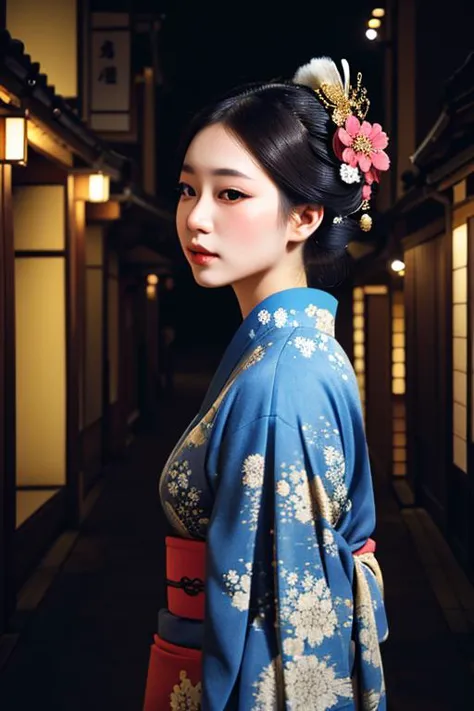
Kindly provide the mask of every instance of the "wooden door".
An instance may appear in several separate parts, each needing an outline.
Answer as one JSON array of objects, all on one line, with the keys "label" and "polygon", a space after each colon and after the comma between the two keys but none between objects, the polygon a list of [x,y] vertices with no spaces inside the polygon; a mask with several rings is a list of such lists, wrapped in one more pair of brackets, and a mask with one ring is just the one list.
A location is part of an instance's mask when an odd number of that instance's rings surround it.
[{"label": "wooden door", "polygon": [[391,350],[390,331],[391,327],[390,310],[390,302],[388,293],[382,294],[369,294],[365,296],[366,331],[365,335],[366,351],[366,425],[368,445],[375,471],[381,473],[384,477],[388,477],[391,470],[391,457],[392,453],[391,438],[392,407],[391,400]]},{"label": "wooden door", "polygon": [[444,239],[442,235],[413,248],[408,258],[407,275],[408,280],[406,312],[407,330],[407,387],[409,476],[414,485],[417,502],[427,510],[441,527],[445,526],[447,501],[446,482],[446,409],[447,405],[446,392],[446,311],[447,305]]}]

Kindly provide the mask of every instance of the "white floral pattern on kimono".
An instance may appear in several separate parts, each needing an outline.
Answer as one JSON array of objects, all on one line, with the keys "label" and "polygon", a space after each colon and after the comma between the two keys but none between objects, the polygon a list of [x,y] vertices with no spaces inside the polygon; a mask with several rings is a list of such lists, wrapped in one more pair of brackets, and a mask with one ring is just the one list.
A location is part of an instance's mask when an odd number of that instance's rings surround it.
[{"label": "white floral pattern on kimono", "polygon": [[[375,517],[370,467],[356,379],[350,363],[334,337],[335,299],[314,289],[293,289],[270,296],[245,319],[227,350],[199,412],[169,458],[161,477],[160,492],[165,512],[179,535],[207,540],[206,615],[198,636],[203,649],[201,711],[325,711],[355,708],[351,678],[356,670],[364,711],[386,710],[386,698],[379,644],[387,635],[382,579],[374,555],[353,556],[374,531]],[[167,640],[181,645],[179,624],[174,620],[174,638]],[[358,651],[353,669],[352,639]]]},{"label": "white floral pattern on kimono", "polygon": [[200,711],[201,707],[201,681],[195,686],[193,686],[190,679],[188,679],[185,671],[181,671],[180,676],[180,684],[174,686],[173,691],[170,697],[170,707],[171,711]]}]

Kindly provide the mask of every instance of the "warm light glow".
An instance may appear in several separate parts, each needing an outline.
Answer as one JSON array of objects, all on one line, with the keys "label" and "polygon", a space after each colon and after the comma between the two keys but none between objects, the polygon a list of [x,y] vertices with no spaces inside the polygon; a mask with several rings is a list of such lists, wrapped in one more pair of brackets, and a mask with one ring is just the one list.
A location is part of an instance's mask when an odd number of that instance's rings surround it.
[{"label": "warm light glow", "polygon": [[380,295],[387,294],[388,290],[387,286],[381,285],[371,285],[373,286],[367,285],[364,289],[366,295]]},{"label": "warm light glow", "polygon": [[403,348],[394,348],[392,352],[392,359],[393,363],[404,363],[405,361],[405,349]]},{"label": "warm light glow", "polygon": [[148,284],[146,288],[146,293],[149,300],[154,300],[156,296],[156,286],[152,284]]},{"label": "warm light glow", "polygon": [[395,448],[393,451],[393,462],[396,463],[401,463],[406,461],[406,454],[404,450],[399,448]]},{"label": "warm light glow", "polygon": [[395,272],[399,273],[405,270],[405,264],[402,260],[396,259],[392,261],[391,265],[391,269]]},{"label": "warm light glow", "polygon": [[463,223],[454,229],[453,233],[452,250],[453,257],[452,262],[453,269],[457,269],[468,265],[468,228],[467,223]]},{"label": "warm light glow", "polygon": [[157,275],[153,274],[149,274],[147,277],[147,283],[150,285],[156,285],[159,283],[159,279]]},{"label": "warm light glow", "polygon": [[401,395],[405,394],[405,380],[402,378],[395,378],[392,382],[392,391],[394,395]]},{"label": "warm light glow", "polygon": [[[405,328],[404,317],[404,312],[403,293],[399,291],[394,293],[392,307],[392,393],[395,395],[403,395],[405,392],[405,337],[404,332]],[[395,262],[400,262],[400,260],[395,260]]]},{"label": "warm light glow", "polygon": [[405,365],[402,363],[394,363],[392,366],[392,378],[395,379],[404,379],[405,377]]},{"label": "warm light glow", "polygon": [[373,29],[377,29],[380,28],[381,24],[381,20],[377,18],[371,18],[368,22],[368,27]]},{"label": "warm light glow", "polygon": [[365,362],[363,358],[356,358],[354,362],[354,370],[358,373],[364,373],[365,371]]},{"label": "warm light glow", "polygon": [[395,462],[393,466],[393,474],[396,476],[405,476],[406,474],[406,466],[405,462]]},{"label": "warm light glow", "polygon": [[381,8],[374,8],[372,12],[372,16],[375,18],[383,18],[385,15],[385,9]]},{"label": "warm light glow", "polygon": [[370,41],[374,41],[378,36],[377,30],[370,28],[366,30],[366,36]]},{"label": "warm light glow", "polygon": [[4,154],[6,162],[26,162],[26,119],[23,117],[7,117],[5,119],[5,143]]},{"label": "warm light glow", "polygon": [[89,190],[88,201],[96,203],[107,202],[109,198],[110,186],[110,177],[101,173],[96,173],[89,176]]},{"label": "warm light glow", "polygon": [[393,326],[392,330],[394,334],[397,334],[404,333],[405,330],[404,325],[404,318],[400,318],[396,317],[394,318],[393,319]]},{"label": "warm light glow", "polygon": [[393,443],[394,447],[402,448],[406,448],[407,440],[406,432],[394,432],[393,435]]},{"label": "warm light glow", "polygon": [[353,314],[354,312],[353,324],[354,369],[356,374],[358,385],[359,393],[363,410],[364,419],[365,417],[364,405],[365,399],[365,361],[364,357],[365,353],[364,340],[365,336],[364,331],[364,326],[365,322],[364,315],[364,309],[365,287],[356,287],[353,291]]},{"label": "warm light glow", "polygon": [[393,412],[393,433],[406,433],[406,427],[404,407],[404,403],[399,401],[398,404],[402,408],[400,413],[397,412],[397,403],[394,403]]},{"label": "warm light glow", "polygon": [[10,105],[6,106],[2,105],[0,109],[0,163],[6,163],[26,165],[27,157],[27,114],[15,106]]}]

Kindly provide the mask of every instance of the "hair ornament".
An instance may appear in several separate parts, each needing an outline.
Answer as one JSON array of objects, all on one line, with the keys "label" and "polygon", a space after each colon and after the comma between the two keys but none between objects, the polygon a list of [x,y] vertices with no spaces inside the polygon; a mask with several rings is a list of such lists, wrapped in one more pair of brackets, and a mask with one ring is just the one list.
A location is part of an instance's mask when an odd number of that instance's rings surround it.
[{"label": "hair ornament", "polygon": [[[390,163],[388,155],[384,151],[388,144],[388,138],[381,125],[377,123],[371,124],[365,120],[370,104],[365,87],[362,86],[362,74],[358,73],[355,87],[351,86],[349,65],[346,59],[341,60],[343,78],[332,59],[325,57],[312,59],[312,60],[298,69],[293,79],[294,83],[305,85],[314,90],[321,103],[328,111],[337,128],[333,138],[333,148],[337,158],[341,161],[340,172],[341,180],[348,184],[363,182],[361,210],[367,212],[372,192],[372,184],[380,181],[380,172],[388,170]],[[367,214],[363,214],[359,222],[362,231],[370,231],[373,219]]]}]

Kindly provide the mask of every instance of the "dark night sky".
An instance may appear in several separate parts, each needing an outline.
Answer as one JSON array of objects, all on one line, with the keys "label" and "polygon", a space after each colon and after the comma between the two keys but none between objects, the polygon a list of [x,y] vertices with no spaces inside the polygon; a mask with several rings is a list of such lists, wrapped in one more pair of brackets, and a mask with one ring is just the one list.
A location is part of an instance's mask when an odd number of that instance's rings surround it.
[{"label": "dark night sky", "polygon": [[337,55],[363,51],[367,44],[364,35],[364,23],[372,4],[361,2],[309,2],[280,5],[280,11],[275,10],[276,2],[271,10],[264,11],[266,3],[253,2],[253,9],[245,9],[245,5],[222,2],[214,7],[209,4],[199,4],[187,1],[176,4],[167,12],[163,34],[170,57],[169,68],[174,68],[179,79],[206,84],[227,85],[242,81],[291,74],[296,66],[316,54],[327,53]]}]

